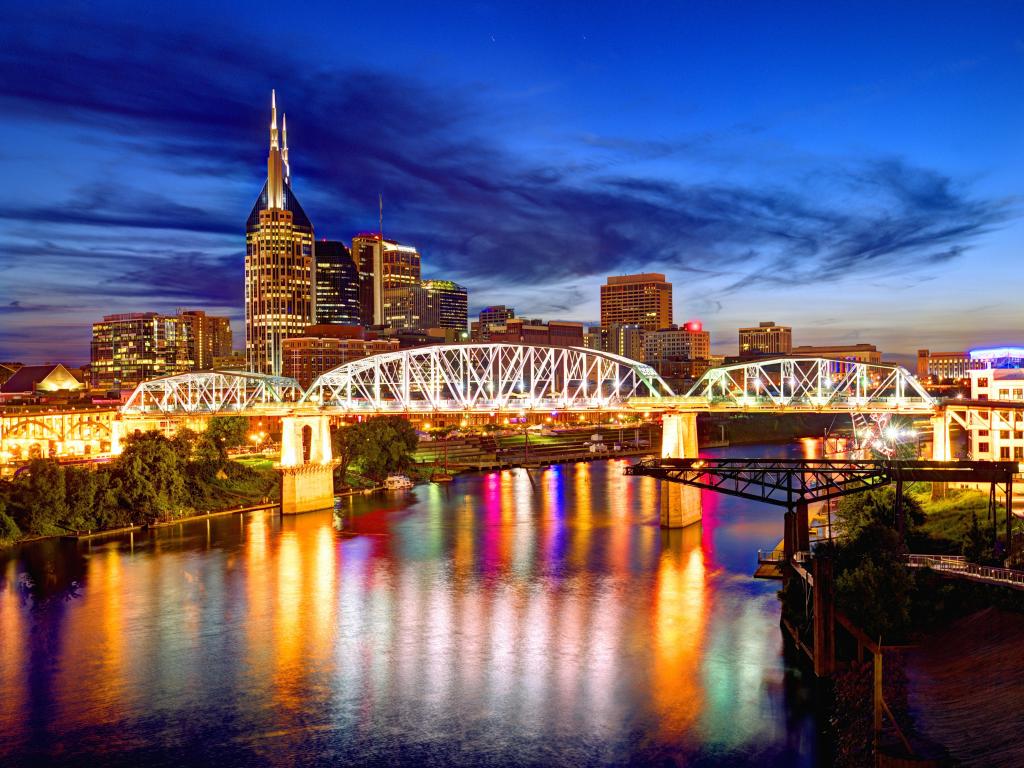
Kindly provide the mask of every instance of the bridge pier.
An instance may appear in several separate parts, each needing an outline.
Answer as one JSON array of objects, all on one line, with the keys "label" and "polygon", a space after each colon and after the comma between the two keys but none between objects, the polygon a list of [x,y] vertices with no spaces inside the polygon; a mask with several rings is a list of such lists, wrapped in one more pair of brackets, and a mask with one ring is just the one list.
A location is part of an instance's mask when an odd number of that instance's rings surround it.
[{"label": "bridge pier", "polygon": [[[661,508],[660,523],[662,528],[682,528],[702,520],[701,491],[697,488],[683,484],[661,481]],[[663,418],[662,458],[698,458],[697,413],[666,413]]]},{"label": "bridge pier", "polygon": [[932,451],[931,459],[934,461],[947,461],[951,460],[951,447],[949,431],[949,419],[944,409],[941,414],[932,416],[930,420],[933,432]]},{"label": "bridge pier", "polygon": [[281,514],[294,514],[310,511],[333,508],[334,502],[333,473],[336,463],[333,459],[328,415],[319,415],[284,416],[281,421],[282,430],[281,457],[278,468],[281,473]]}]

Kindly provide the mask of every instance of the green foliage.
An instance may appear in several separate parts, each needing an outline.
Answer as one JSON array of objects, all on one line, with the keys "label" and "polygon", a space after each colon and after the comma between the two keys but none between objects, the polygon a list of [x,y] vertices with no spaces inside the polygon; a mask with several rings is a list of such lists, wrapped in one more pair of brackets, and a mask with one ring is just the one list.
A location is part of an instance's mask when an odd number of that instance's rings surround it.
[{"label": "green foliage", "polygon": [[882,638],[885,642],[904,637],[910,628],[910,600],[913,582],[904,564],[881,558],[865,558],[861,562],[839,574],[835,581],[836,600],[846,613],[872,638]]},{"label": "green foliage", "polygon": [[[836,518],[840,531],[854,540],[867,528],[878,525],[885,526],[895,526],[895,489],[889,485],[882,488],[850,495],[841,499],[836,512]],[[912,536],[917,528],[924,522],[924,515],[920,502],[913,495],[903,493],[903,506],[907,536]]]},{"label": "green foliage", "polygon": [[8,515],[6,511],[6,502],[0,499],[0,542],[10,543],[17,540],[21,536],[21,532],[13,518]]},{"label": "green foliage", "polygon": [[412,463],[412,455],[418,444],[418,438],[412,425],[405,419],[399,416],[381,416],[372,418],[348,428],[351,432],[347,437],[352,443],[352,459],[358,466],[362,474],[379,481],[385,479],[390,473],[405,471]]},{"label": "green foliage", "polygon": [[247,418],[243,416],[231,415],[233,416],[215,416],[210,419],[206,429],[202,434],[203,438],[220,457],[222,462],[227,459],[227,450],[245,445],[248,438],[249,423]]},{"label": "green foliage", "polygon": [[344,483],[348,473],[348,469],[355,456],[356,440],[361,424],[341,425],[332,430],[331,434],[333,458],[340,462],[334,475]]},{"label": "green foliage", "polygon": [[117,463],[117,475],[121,482],[121,495],[124,505],[130,509],[137,520],[142,523],[152,523],[179,513],[186,502],[186,490],[182,472],[184,468],[172,442],[158,432],[150,432],[129,439]]},{"label": "green foliage", "polygon": [[57,521],[66,519],[68,510],[67,505],[65,481],[63,469],[56,462],[46,459],[33,459],[28,466],[28,472],[15,479],[12,497],[12,515],[19,528],[26,532],[41,535],[54,535],[63,532]]}]

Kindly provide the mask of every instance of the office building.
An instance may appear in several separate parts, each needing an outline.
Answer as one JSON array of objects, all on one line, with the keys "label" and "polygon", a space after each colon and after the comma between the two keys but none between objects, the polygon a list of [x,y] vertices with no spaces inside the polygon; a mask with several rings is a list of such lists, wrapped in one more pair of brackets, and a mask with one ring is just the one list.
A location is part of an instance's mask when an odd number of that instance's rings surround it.
[{"label": "office building", "polygon": [[710,358],[710,333],[704,330],[700,321],[692,321],[680,326],[675,325],[644,334],[644,360],[653,365],[661,361],[672,360],[705,360]]},{"label": "office building", "polygon": [[[1024,412],[1017,407],[1009,407],[1004,409],[978,410],[978,417],[970,419],[969,446],[971,458],[975,460],[1010,461],[1024,462]],[[1018,404],[1024,402],[1024,369],[1019,368],[994,368],[967,371],[970,382],[970,399],[980,401],[993,401],[993,405],[999,403]]]},{"label": "office building", "polygon": [[556,321],[544,322],[540,320],[527,320],[520,318],[513,318],[502,324],[493,324],[489,326],[489,341],[505,343],[567,347],[582,347],[584,343],[584,328],[582,323],[567,321]]},{"label": "office building", "polygon": [[194,361],[192,357],[191,322],[180,315],[162,315],[154,312],[107,315],[92,327],[91,357],[91,382],[94,387],[109,389],[129,389],[143,381],[161,376],[187,372],[193,369]]},{"label": "office building", "polygon": [[640,274],[608,277],[605,285],[600,287],[600,318],[602,326],[619,325],[635,325],[646,331],[653,331],[672,326],[672,284],[666,282],[664,274],[646,273]]},{"label": "office building", "polygon": [[323,239],[315,243],[315,269],[316,313],[318,324],[361,325],[361,320],[359,274],[352,256],[345,244],[341,242]]},{"label": "office building", "polygon": [[969,371],[983,369],[989,367],[987,359],[972,359],[970,352],[932,352],[926,349],[919,349],[917,355],[916,375],[921,381],[936,384],[953,384],[966,381]]},{"label": "office building", "polygon": [[285,119],[283,115],[280,144],[277,124],[276,97],[272,92],[272,100],[267,179],[247,221],[245,273],[246,351],[249,370],[278,375],[283,371],[283,340],[299,335],[316,317],[314,285],[314,235],[313,226],[292,191]]},{"label": "office building", "polygon": [[233,340],[229,317],[207,315],[203,310],[179,310],[178,315],[189,328],[189,354],[195,370],[209,370],[214,368],[214,359],[232,354]]},{"label": "office building", "polygon": [[359,233],[352,240],[352,256],[359,273],[360,314],[362,324],[368,326],[399,328],[405,327],[411,314],[412,297],[408,289],[417,286],[421,279],[421,258],[417,249],[388,239],[382,239],[379,233]]},{"label": "office building", "polygon": [[792,327],[777,325],[773,322],[762,322],[756,327],[740,328],[738,333],[739,339],[739,356],[744,357],[771,356],[785,356],[791,354],[792,348]]},{"label": "office building", "polygon": [[513,308],[502,305],[497,305],[483,308],[478,315],[478,319],[470,323],[470,336],[473,341],[489,341],[489,330],[492,325],[503,325],[508,321],[515,318],[515,312]]},{"label": "office building", "polygon": [[627,325],[613,324],[609,326],[594,326],[589,328],[585,336],[585,347],[615,354],[639,361],[644,361],[644,340],[645,332],[638,325]]},{"label": "office building", "polygon": [[283,343],[283,375],[296,379],[302,387],[308,387],[319,376],[345,363],[383,352],[397,351],[400,347],[399,339],[385,339],[364,331],[362,327],[324,324],[318,324],[306,328],[303,335],[286,339]]},{"label": "office building", "polygon": [[804,345],[792,348],[791,355],[798,357],[814,357],[844,361],[870,363],[881,363],[881,354],[873,344],[856,344],[854,345],[819,346]]},{"label": "office building", "polygon": [[467,328],[468,312],[468,293],[464,287],[451,281],[443,280],[426,280],[408,290],[411,297],[410,306],[410,314],[404,327],[411,328],[449,328],[463,331]]}]

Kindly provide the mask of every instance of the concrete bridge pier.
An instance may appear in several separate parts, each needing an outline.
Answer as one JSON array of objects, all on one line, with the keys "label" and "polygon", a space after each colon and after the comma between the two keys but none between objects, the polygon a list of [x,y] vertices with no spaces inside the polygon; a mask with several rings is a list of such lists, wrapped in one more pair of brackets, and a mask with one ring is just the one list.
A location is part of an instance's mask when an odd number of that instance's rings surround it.
[{"label": "concrete bridge pier", "polygon": [[303,512],[333,508],[334,502],[333,472],[337,462],[333,459],[328,415],[291,415],[282,418],[281,458],[278,467],[281,473],[281,514],[295,514]]},{"label": "concrete bridge pier", "polygon": [[[702,520],[701,495],[700,489],[677,483],[661,481],[661,513],[660,520],[662,528],[682,528]],[[663,416],[662,458],[698,458],[697,413],[668,413]]]}]

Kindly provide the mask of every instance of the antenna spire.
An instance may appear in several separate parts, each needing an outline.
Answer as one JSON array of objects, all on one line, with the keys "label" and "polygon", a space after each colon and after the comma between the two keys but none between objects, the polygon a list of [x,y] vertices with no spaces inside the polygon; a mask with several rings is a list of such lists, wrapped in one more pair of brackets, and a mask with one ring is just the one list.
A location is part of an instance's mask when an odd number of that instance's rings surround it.
[{"label": "antenna spire", "polygon": [[271,149],[278,149],[278,137],[277,118],[276,97],[276,93],[274,89],[272,89],[272,113],[270,127],[270,143]]},{"label": "antenna spire", "polygon": [[290,168],[288,148],[286,120],[286,113],[282,113],[282,122],[281,126],[282,142],[282,158],[284,173],[284,182],[290,185]]}]

